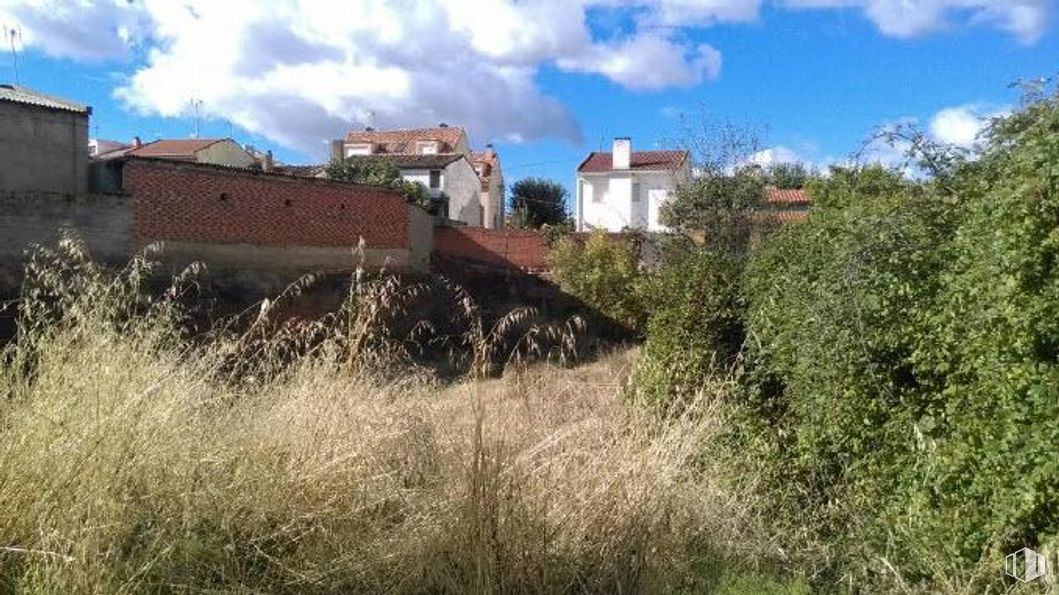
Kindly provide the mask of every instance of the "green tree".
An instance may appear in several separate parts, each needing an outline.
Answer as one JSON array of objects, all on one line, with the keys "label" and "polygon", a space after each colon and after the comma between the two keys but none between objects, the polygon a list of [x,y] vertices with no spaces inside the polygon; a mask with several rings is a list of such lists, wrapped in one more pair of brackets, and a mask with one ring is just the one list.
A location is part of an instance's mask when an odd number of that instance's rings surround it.
[{"label": "green tree", "polygon": [[708,173],[679,185],[668,202],[662,206],[660,216],[662,223],[672,229],[691,235],[703,234],[708,245],[713,249],[744,255],[749,248],[752,230],[759,221],[759,213],[765,209],[765,182],[762,177],[741,169],[734,174],[718,173]]},{"label": "green tree", "polygon": [[432,200],[423,184],[406,180],[401,175],[399,168],[389,159],[368,158],[366,159],[340,159],[332,160],[326,168],[326,173],[329,179],[337,181],[380,186],[397,190],[411,203],[416,204],[432,213],[436,213],[439,206],[436,201]]},{"label": "green tree", "polygon": [[776,163],[766,168],[765,172],[768,183],[780,189],[802,189],[813,176],[814,178],[814,173],[811,169],[800,163]]},{"label": "green tree", "polygon": [[564,235],[553,242],[550,256],[555,280],[566,293],[578,298],[604,316],[629,330],[641,333],[646,317],[646,310],[641,289],[646,277],[639,267],[639,258],[637,246],[631,239],[611,236],[601,231],[595,231],[584,241],[570,235]]},{"label": "green tree", "polygon": [[568,217],[566,206],[567,190],[561,185],[551,180],[530,177],[522,179],[515,183],[511,190],[510,206],[511,212],[511,224],[517,227],[538,228],[544,225],[554,225],[563,223]]}]

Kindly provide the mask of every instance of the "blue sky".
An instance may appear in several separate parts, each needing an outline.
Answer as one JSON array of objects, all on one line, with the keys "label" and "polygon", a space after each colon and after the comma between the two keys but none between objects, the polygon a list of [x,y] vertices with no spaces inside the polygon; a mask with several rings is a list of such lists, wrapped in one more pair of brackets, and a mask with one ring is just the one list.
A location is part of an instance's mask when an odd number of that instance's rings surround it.
[{"label": "blue sky", "polygon": [[[327,140],[374,119],[378,126],[466,125],[476,146],[493,141],[501,154],[508,183],[534,174],[572,185],[574,167],[589,151],[608,147],[613,136],[632,136],[634,148],[656,148],[681,137],[680,117],[737,121],[755,129],[773,159],[798,159],[822,165],[848,157],[876,126],[913,119],[941,140],[966,143],[979,118],[1003,112],[1018,102],[1011,81],[1056,73],[1059,41],[1048,0],[607,0],[516,2],[509,0],[406,2],[246,1],[106,0],[78,3],[37,0],[0,0],[0,25],[20,28],[20,83],[93,106],[92,135],[111,139],[188,137],[194,128],[189,99],[202,98],[201,136],[233,136],[295,164],[322,160]],[[15,79],[9,52],[0,57],[0,80]]]}]

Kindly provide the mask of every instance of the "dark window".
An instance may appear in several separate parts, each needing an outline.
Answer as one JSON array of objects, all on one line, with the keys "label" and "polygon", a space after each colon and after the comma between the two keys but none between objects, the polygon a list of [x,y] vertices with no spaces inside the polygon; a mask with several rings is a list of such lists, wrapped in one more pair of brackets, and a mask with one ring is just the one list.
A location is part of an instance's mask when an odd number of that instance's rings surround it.
[{"label": "dark window", "polygon": [[440,188],[441,172],[438,170],[431,170],[429,174],[429,188],[436,189]]}]

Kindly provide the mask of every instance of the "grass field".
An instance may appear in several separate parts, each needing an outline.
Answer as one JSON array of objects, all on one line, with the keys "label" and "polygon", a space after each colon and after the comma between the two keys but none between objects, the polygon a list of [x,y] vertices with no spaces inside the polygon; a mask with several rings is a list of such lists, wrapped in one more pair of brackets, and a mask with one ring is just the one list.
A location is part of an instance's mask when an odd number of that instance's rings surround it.
[{"label": "grass field", "polygon": [[117,325],[112,312],[123,308],[118,284],[70,269],[49,281],[51,289],[66,287],[67,296],[26,306],[22,344],[7,350],[0,376],[0,584],[2,592],[387,592],[391,593],[590,592],[801,592],[800,583],[774,583],[768,541],[753,519],[754,498],[727,491],[706,452],[725,418],[705,393],[681,418],[664,421],[622,402],[623,389],[637,352],[619,351],[578,369],[544,365],[511,368],[503,378],[442,385],[415,371],[381,377],[344,359],[317,354],[293,359],[277,374],[230,379],[222,342],[191,345],[170,339],[170,321],[162,314],[135,315]]}]

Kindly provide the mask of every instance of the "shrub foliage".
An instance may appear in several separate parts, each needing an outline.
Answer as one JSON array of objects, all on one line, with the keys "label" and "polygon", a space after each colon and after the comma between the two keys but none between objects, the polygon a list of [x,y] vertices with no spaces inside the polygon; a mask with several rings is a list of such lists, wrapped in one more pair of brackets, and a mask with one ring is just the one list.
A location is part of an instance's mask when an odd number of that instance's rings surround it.
[{"label": "shrub foliage", "polygon": [[554,278],[565,292],[581,300],[592,309],[608,319],[629,330],[641,332],[646,318],[646,310],[643,297],[645,275],[640,269],[638,244],[629,237],[613,237],[602,231],[596,231],[583,240],[568,234],[558,238],[552,244],[550,255]]},{"label": "shrub foliage", "polygon": [[[919,155],[931,179],[911,180],[876,167],[840,169],[807,184],[815,205],[808,220],[767,237],[753,252],[735,290],[722,282],[729,265],[716,259],[678,260],[661,278],[671,277],[673,290],[654,293],[660,303],[650,316],[646,362],[655,370],[638,376],[641,390],[673,397],[672,384],[707,383],[721,368],[693,362],[736,361],[730,398],[742,413],[730,436],[733,462],[763,471],[773,518],[787,528],[782,539],[821,555],[819,585],[851,582],[856,590],[939,589],[978,591],[1003,587],[1002,554],[1026,546],[1047,552],[1059,538],[1059,466],[1053,452],[1059,440],[1059,98],[1042,99],[989,127],[978,155],[962,156],[952,151]],[[741,352],[733,357],[730,342],[717,340],[719,328],[741,326],[746,338]],[[726,206],[713,202],[701,209],[688,207],[716,222]],[[746,212],[742,204],[734,204],[736,217]],[[939,150],[921,143],[916,150]]]}]

